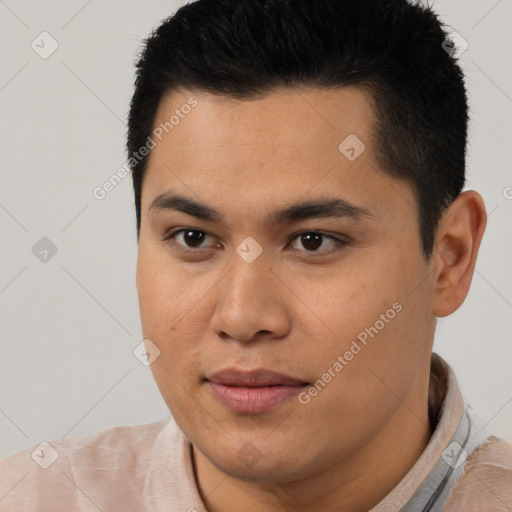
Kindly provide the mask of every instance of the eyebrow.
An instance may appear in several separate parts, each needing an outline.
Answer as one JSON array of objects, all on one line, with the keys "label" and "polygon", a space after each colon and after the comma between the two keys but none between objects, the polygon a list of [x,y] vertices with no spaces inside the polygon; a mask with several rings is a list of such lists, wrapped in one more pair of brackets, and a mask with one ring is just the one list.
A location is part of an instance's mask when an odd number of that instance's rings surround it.
[{"label": "eyebrow", "polygon": [[[350,218],[356,220],[375,217],[366,207],[358,206],[344,199],[328,197],[321,197],[311,200],[300,201],[285,208],[270,212],[265,219],[265,223],[270,226],[275,226],[315,218]],[[225,224],[225,219],[219,211],[205,204],[181,195],[164,193],[157,196],[150,205],[148,212],[178,211],[205,221]]]}]

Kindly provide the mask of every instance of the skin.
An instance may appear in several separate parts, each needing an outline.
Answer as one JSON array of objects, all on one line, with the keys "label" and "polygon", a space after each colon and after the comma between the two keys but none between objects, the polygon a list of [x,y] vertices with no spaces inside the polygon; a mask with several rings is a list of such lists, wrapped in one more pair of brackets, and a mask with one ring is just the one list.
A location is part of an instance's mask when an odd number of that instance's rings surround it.
[{"label": "skin", "polygon": [[[153,126],[163,123],[192,96],[198,103],[151,151],[142,193],[137,279],[143,334],[162,351],[151,367],[157,385],[179,427],[192,442],[196,481],[208,511],[365,511],[375,505],[399,483],[427,445],[431,432],[427,405],[430,359],[436,320],[457,310],[468,292],[486,217],[482,199],[474,190],[462,193],[441,218],[433,256],[427,261],[421,249],[416,201],[410,184],[383,173],[374,157],[372,104],[368,93],[360,88],[322,89],[280,89],[261,97],[242,100],[195,91],[174,91],[163,98]],[[215,398],[203,379],[212,372],[230,367],[271,369],[313,384],[350,348],[357,335],[377,322],[397,302],[402,308],[307,405],[294,398],[265,413],[250,415],[231,412]],[[312,218],[274,226],[265,223],[268,212],[318,197],[346,199],[371,214],[354,218]],[[151,201],[164,192],[180,194],[215,209],[224,217],[224,222],[206,221],[179,211],[150,209]],[[350,134],[355,134],[367,147],[355,161],[349,161],[337,147]],[[250,235],[264,250],[251,264],[240,257],[235,248]],[[181,233],[165,241],[166,235],[182,228],[199,230],[205,237],[195,244]],[[296,234],[307,230],[325,233],[316,247]],[[254,459],[248,463],[239,456],[248,442]],[[328,236],[345,239],[343,246]]]}]

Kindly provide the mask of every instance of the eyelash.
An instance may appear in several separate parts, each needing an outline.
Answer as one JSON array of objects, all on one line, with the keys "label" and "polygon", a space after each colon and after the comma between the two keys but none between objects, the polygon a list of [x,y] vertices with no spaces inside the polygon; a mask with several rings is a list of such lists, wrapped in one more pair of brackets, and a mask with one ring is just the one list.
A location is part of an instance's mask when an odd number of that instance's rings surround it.
[{"label": "eyelash", "polygon": [[[317,250],[313,251],[303,250],[295,250],[297,251],[307,253],[308,255],[319,256],[329,255],[341,249],[349,243],[346,238],[336,237],[317,230],[304,230],[293,235],[289,243],[294,241],[304,235],[311,234],[322,235],[322,244],[325,238],[336,242],[336,247],[326,250],[321,251]],[[181,252],[186,254],[197,255],[199,250],[206,248],[203,247],[193,248],[189,248],[174,241],[173,238],[181,233],[190,232],[203,233],[209,236],[213,236],[205,231],[193,228],[181,228],[170,232],[164,237],[163,241],[170,245],[171,244]]]}]

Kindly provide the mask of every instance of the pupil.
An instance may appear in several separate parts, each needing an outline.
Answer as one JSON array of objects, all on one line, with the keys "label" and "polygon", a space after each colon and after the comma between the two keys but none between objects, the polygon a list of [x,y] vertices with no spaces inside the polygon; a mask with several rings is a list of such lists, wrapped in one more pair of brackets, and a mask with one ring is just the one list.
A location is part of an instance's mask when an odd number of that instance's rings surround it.
[{"label": "pupil", "polygon": [[310,234],[304,235],[302,237],[303,244],[306,249],[310,250],[314,250],[319,249],[317,248],[321,246],[321,239],[322,235],[318,233],[314,233]]},{"label": "pupil", "polygon": [[200,245],[204,237],[204,233],[195,230],[191,230],[184,233],[186,243],[191,246],[195,247]]}]

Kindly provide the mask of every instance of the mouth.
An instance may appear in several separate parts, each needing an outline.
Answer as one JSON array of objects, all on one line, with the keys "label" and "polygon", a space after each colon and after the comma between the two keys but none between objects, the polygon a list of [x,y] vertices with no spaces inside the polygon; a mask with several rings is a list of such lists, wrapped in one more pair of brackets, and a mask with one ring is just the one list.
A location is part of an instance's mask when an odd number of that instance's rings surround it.
[{"label": "mouth", "polygon": [[302,389],[310,384],[293,377],[269,370],[261,369],[246,371],[234,368],[223,370],[210,375],[205,379],[205,383],[219,402],[233,412],[244,414],[259,414],[274,409],[299,394]]}]

